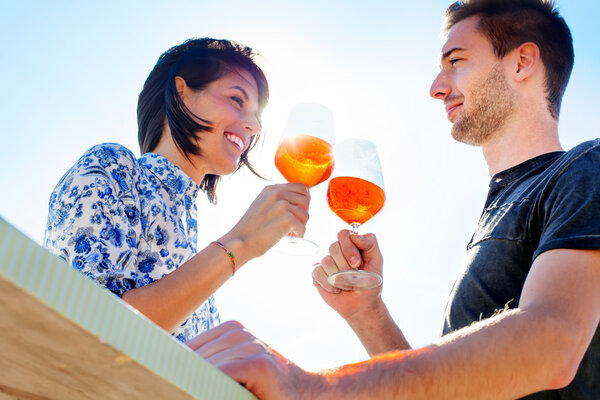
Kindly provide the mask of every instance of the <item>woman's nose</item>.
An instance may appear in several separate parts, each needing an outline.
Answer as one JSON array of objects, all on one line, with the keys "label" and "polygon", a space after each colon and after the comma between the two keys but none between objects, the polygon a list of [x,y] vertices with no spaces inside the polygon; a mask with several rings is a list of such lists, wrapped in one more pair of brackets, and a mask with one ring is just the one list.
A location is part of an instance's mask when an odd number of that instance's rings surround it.
[{"label": "woman's nose", "polygon": [[244,130],[248,132],[252,135],[254,135],[260,131],[261,125],[256,115],[247,115],[242,122],[242,126]]}]

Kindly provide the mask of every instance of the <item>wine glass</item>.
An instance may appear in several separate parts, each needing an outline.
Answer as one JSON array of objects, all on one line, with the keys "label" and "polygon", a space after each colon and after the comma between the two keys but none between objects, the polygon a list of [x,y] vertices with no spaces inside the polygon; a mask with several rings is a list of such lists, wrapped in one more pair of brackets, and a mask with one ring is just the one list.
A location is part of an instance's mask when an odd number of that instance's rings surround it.
[{"label": "wine glass", "polygon": [[[288,182],[301,182],[310,188],[328,179],[334,166],[333,153],[334,138],[333,133],[333,115],[331,110],[322,104],[314,103],[298,103],[291,110],[277,149],[275,157],[275,165]],[[276,246],[287,253],[296,254],[315,254],[318,250],[318,246],[312,241],[296,236],[291,232]]]},{"label": "wine glass", "polygon": [[[385,201],[385,191],[379,158],[376,145],[370,141],[359,139],[349,139],[338,144],[335,150],[336,168],[335,172],[329,183],[327,194],[328,205],[333,212],[352,227],[351,235],[357,235],[359,226],[366,222],[381,210]],[[353,269],[336,272],[328,277],[328,283],[337,288],[347,290],[367,290],[381,285],[382,279],[380,275],[364,270]]]}]

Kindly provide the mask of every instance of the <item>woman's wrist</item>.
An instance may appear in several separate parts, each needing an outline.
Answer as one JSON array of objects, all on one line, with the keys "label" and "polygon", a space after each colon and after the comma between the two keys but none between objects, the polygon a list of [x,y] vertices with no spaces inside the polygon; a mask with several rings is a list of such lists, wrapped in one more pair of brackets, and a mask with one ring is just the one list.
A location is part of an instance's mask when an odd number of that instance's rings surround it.
[{"label": "woman's wrist", "polygon": [[251,259],[251,256],[249,259],[247,253],[248,253],[247,248],[244,241],[234,236],[226,235],[216,240],[221,243],[232,255],[235,261],[235,267],[238,271],[245,263]]}]

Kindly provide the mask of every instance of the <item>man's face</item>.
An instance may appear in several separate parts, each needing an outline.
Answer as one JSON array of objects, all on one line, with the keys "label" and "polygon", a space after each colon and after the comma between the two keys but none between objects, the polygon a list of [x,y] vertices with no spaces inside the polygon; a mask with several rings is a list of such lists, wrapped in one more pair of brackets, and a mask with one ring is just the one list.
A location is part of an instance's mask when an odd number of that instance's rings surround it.
[{"label": "man's face", "polygon": [[449,32],[447,40],[442,49],[441,70],[431,86],[430,93],[432,97],[444,101],[448,118],[453,123],[452,136],[457,141],[474,145],[481,145],[493,137],[496,132],[500,132],[514,110],[515,96],[505,76],[504,64],[496,57],[492,45],[486,37],[477,30],[478,17],[470,17],[454,25]]}]

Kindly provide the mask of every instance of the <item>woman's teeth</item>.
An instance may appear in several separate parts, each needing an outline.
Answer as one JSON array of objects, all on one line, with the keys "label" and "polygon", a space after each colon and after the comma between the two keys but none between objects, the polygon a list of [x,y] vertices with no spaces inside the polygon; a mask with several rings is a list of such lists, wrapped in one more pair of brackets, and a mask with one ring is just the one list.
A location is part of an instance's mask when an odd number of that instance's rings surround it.
[{"label": "woman's teeth", "polygon": [[225,135],[227,139],[228,140],[237,146],[241,152],[244,146],[244,143],[238,136],[230,134],[227,134]]}]

